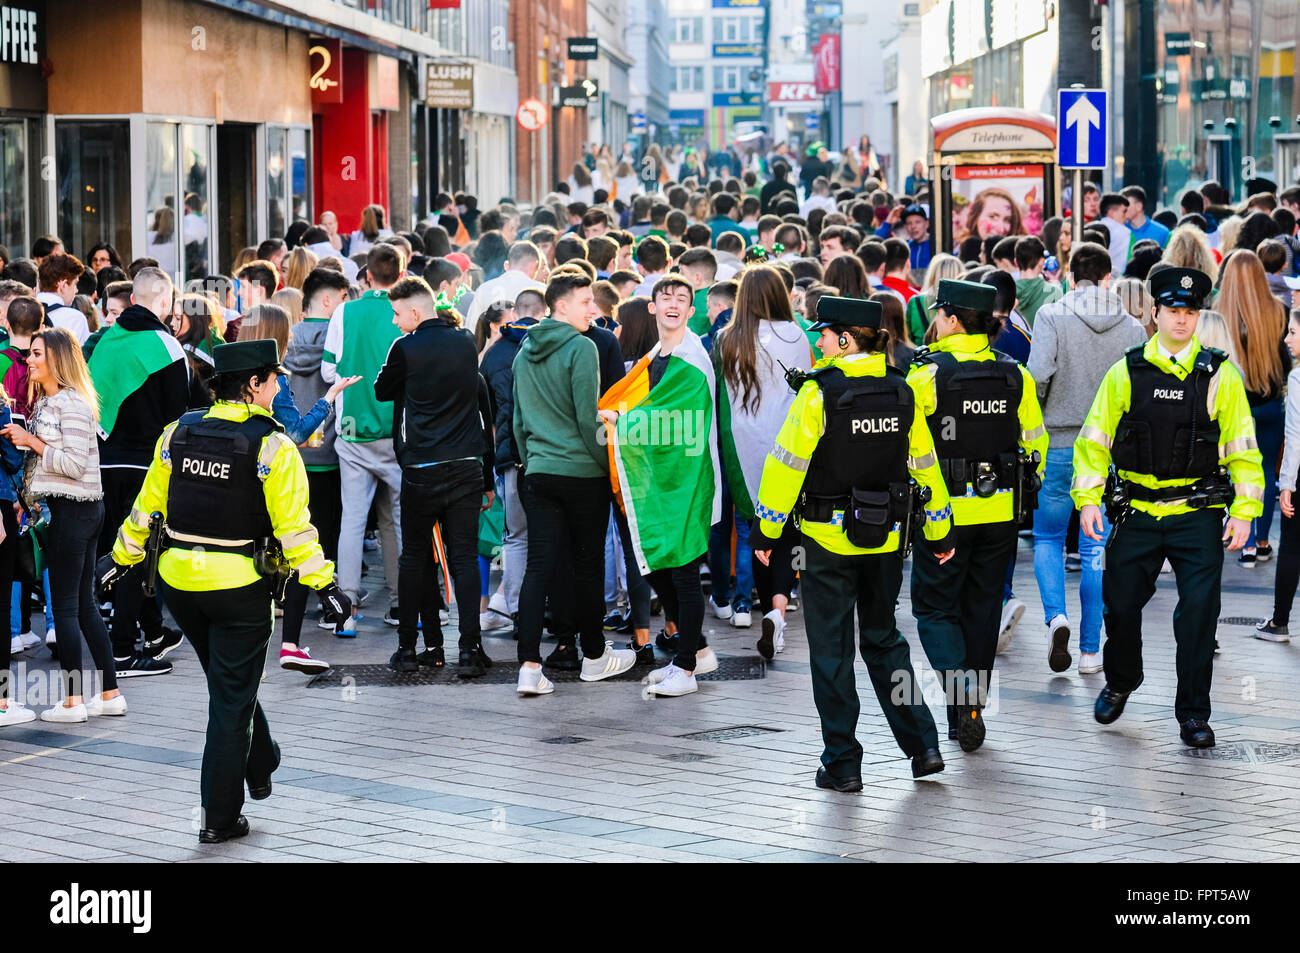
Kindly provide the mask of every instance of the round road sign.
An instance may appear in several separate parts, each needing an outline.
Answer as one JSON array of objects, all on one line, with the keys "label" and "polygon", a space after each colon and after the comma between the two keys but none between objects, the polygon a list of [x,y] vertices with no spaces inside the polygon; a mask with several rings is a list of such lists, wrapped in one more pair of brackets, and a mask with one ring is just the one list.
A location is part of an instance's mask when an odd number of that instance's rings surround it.
[{"label": "round road sign", "polygon": [[526,131],[535,132],[542,128],[548,122],[549,116],[547,106],[538,99],[532,98],[525,100],[519,104],[516,114],[516,119],[519,125]]}]

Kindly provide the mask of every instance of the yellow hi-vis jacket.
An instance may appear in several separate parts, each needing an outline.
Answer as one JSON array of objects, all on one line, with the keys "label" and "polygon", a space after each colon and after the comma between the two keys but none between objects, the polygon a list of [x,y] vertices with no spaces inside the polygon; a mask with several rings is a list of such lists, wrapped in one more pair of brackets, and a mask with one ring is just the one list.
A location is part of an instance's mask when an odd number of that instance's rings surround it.
[{"label": "yellow hi-vis jacket", "polygon": [[[1209,416],[1219,424],[1219,464],[1227,467],[1236,496],[1228,511],[1232,517],[1248,520],[1262,515],[1265,482],[1261,455],[1256,442],[1254,423],[1242,378],[1234,366],[1227,360],[1222,362],[1206,390]],[[1126,359],[1122,358],[1110,367],[1101,384],[1085,422],[1074,444],[1072,498],[1077,508],[1102,504],[1104,486],[1112,461],[1111,448],[1119,420],[1130,408],[1131,388]],[[1185,381],[1202,346],[1193,338],[1186,366],[1174,364],[1159,352],[1157,335],[1145,344],[1142,356],[1159,369]],[[1133,509],[1160,518],[1194,511],[1183,501],[1153,502],[1132,500]],[[1118,469],[1121,478],[1151,489],[1193,484],[1196,478],[1159,480],[1148,474]]]},{"label": "yellow hi-vis jacket", "polygon": [[[978,497],[968,485],[965,496],[952,496],[953,521],[957,526],[1006,522],[1015,519],[1013,489],[998,489],[990,497]],[[1049,438],[1044,423],[1034,381],[1025,367],[1019,366],[1022,377],[1022,395],[1017,411],[1020,430],[1019,446],[1028,452],[1039,451],[1038,472],[1040,478],[1045,468]],[[986,335],[958,333],[941,338],[930,346],[930,350],[949,353],[959,361],[992,361],[998,359]],[[938,365],[932,364],[913,365],[907,380],[916,395],[917,405],[926,418],[934,413],[937,405],[936,380]]]},{"label": "yellow hi-vis jacket", "polygon": [[[764,465],[756,510],[763,536],[778,539],[798,500],[813,455],[825,430],[825,417],[821,387],[813,380],[802,385]],[[948,495],[937,465],[932,439],[923,415],[916,407],[909,431],[908,470],[918,483],[932,491],[924,513],[924,537],[932,543],[940,543],[948,536],[951,526]],[[826,550],[843,555],[889,553],[899,549],[901,528],[895,527],[882,547],[864,549],[850,544],[843,527],[843,511],[836,511],[830,523],[802,520],[801,532]],[[814,368],[838,367],[847,377],[885,376],[885,356],[880,353],[864,353],[819,360]],[[761,549],[761,540],[751,537],[752,548]]]},{"label": "yellow hi-vis jacket", "polygon": [[[334,564],[325,558],[308,510],[309,494],[305,468],[297,448],[285,434],[275,431],[263,439],[258,462],[258,474],[262,477],[265,502],[274,532],[291,567],[297,570],[299,581],[310,588],[321,589],[333,580]],[[252,584],[261,578],[251,557],[234,553],[172,547],[165,550],[159,560],[159,575],[172,588],[189,591],[210,591],[237,588]],[[154,456],[132,510],[120,528],[112,553],[115,563],[131,566],[144,560],[151,512],[160,512],[166,520],[169,484],[171,476],[170,441],[177,424],[173,422],[165,428],[157,443]],[[250,413],[270,416],[270,412],[256,405],[218,401],[204,416],[232,421],[247,420]]]}]

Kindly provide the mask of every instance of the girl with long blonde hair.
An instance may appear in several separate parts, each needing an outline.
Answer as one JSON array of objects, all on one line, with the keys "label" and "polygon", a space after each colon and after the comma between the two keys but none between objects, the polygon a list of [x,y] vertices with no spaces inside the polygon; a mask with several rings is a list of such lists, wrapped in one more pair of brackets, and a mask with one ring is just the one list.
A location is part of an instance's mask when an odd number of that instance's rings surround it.
[{"label": "girl with long blonde hair", "polygon": [[946,279],[960,279],[965,271],[963,263],[955,256],[945,253],[938,253],[932,257],[924,278],[921,289],[922,294],[915,295],[909,300],[906,309],[906,325],[909,338],[913,342],[924,341],[926,331],[931,322],[931,307],[936,300],[939,281]]},{"label": "girl with long blonde hair", "polygon": [[1271,293],[1262,263],[1254,252],[1239,248],[1223,259],[1216,309],[1223,314],[1228,334],[1235,349],[1255,424],[1256,438],[1264,463],[1265,487],[1262,515],[1252,523],[1252,532],[1238,561],[1244,568],[1253,568],[1260,559],[1267,561],[1273,553],[1269,539],[1277,493],[1277,463],[1283,444],[1285,424],[1283,397],[1284,383],[1293,363],[1284,339],[1288,317],[1285,308]]},{"label": "girl with long blonde hair", "polygon": [[284,272],[285,276],[284,287],[296,289],[300,291],[307,276],[316,266],[319,261],[318,256],[306,248],[300,245],[287,254],[284,260]]},{"label": "girl with long blonde hair", "polygon": [[1175,228],[1166,245],[1162,260],[1176,267],[1194,268],[1208,275],[1213,283],[1218,274],[1218,265],[1204,232],[1196,225],[1188,224]]}]

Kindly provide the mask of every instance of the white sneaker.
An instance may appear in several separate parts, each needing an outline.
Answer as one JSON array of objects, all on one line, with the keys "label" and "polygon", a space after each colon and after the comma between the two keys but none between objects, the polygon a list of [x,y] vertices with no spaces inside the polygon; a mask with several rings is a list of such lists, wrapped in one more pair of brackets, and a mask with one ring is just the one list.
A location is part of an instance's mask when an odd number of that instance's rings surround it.
[{"label": "white sneaker", "polygon": [[696,653],[696,666],[694,672],[695,675],[703,675],[711,673],[717,670],[719,666],[718,659],[712,648],[707,646]]},{"label": "white sneaker", "polygon": [[698,691],[698,684],[694,675],[670,663],[666,666],[653,672],[647,677],[649,681],[646,690],[649,694],[667,697],[677,697]]},{"label": "white sneaker", "polygon": [[1015,629],[1026,608],[1023,602],[1013,597],[1003,605],[998,642],[996,653],[1001,654],[1009,647],[1013,639]]},{"label": "white sneaker", "polygon": [[30,630],[21,634],[17,637],[20,639],[24,649],[29,649],[41,644],[41,638]]},{"label": "white sneaker", "polygon": [[6,708],[0,711],[0,727],[5,727],[23,724],[34,721],[37,717],[35,712],[11,700]]},{"label": "white sneaker", "polygon": [[82,723],[88,720],[87,710],[84,703],[69,708],[60,703],[58,705],[40,712],[40,719],[47,722],[64,723]]},{"label": "white sneaker", "polygon": [[762,633],[756,647],[761,656],[769,660],[784,650],[784,632],[786,623],[779,610],[773,609],[764,615],[761,621]]},{"label": "white sneaker", "polygon": [[1063,672],[1068,670],[1072,659],[1069,651],[1070,627],[1067,618],[1062,614],[1058,614],[1049,622],[1047,635],[1048,647],[1048,661],[1050,669],[1054,672]]},{"label": "white sneaker", "polygon": [[509,616],[490,609],[479,614],[480,632],[494,632],[508,630],[513,626],[513,622]]},{"label": "white sneaker", "polygon": [[710,599],[714,615],[721,620],[729,620],[733,617],[733,612],[730,604],[720,605]]},{"label": "white sneaker", "polygon": [[593,659],[583,658],[580,676],[581,681],[592,682],[616,676],[632,668],[636,661],[636,652],[629,650],[612,648],[611,644],[607,642],[605,651],[600,657]]},{"label": "white sneaker", "polygon": [[1160,570],[1160,574],[1165,574],[1172,573],[1173,569],[1172,565],[1168,559],[1165,559]]},{"label": "white sneaker", "polygon": [[56,634],[55,629],[52,627],[46,630],[45,645],[53,654],[56,650]]},{"label": "white sneaker", "polygon": [[450,615],[448,609],[443,609],[439,611],[439,618],[441,626],[447,626],[450,622]]},{"label": "white sneaker", "polygon": [[25,646],[20,636],[13,636],[11,639],[11,656],[15,656],[20,654],[25,651]]},{"label": "white sneaker", "polygon": [[1078,669],[1081,674],[1094,674],[1102,672],[1104,667],[1101,653],[1081,653],[1079,658]]},{"label": "white sneaker", "polygon": [[112,699],[104,700],[101,693],[96,692],[84,702],[87,716],[121,716],[126,715],[128,710],[125,696],[120,694]]},{"label": "white sneaker", "polygon": [[547,694],[554,692],[554,685],[545,675],[541,667],[531,668],[527,666],[521,666],[518,677],[517,690],[518,695],[531,696]]},{"label": "white sneaker", "polygon": [[737,628],[749,628],[752,624],[751,612],[747,610],[743,611],[737,611],[733,613],[732,620],[733,626]]}]

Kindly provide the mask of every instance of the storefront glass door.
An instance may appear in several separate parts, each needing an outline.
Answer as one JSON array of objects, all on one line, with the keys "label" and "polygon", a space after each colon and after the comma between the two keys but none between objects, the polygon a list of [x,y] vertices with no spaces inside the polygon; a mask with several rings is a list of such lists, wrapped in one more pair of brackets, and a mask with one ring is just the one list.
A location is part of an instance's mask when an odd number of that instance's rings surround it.
[{"label": "storefront glass door", "polygon": [[7,247],[11,255],[28,254],[30,214],[27,199],[27,167],[26,122],[20,119],[11,121],[0,119],[0,243]]}]

